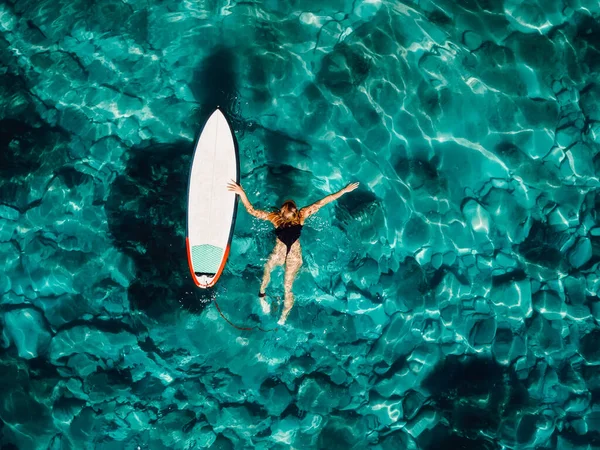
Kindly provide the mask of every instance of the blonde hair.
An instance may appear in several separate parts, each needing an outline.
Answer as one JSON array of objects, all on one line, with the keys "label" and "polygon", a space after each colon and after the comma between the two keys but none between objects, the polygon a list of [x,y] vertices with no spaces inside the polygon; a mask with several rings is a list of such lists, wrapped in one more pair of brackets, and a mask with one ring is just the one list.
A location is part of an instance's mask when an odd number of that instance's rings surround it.
[{"label": "blonde hair", "polygon": [[298,208],[293,200],[286,200],[278,211],[273,213],[278,226],[285,225],[291,225],[300,224],[300,217]]}]

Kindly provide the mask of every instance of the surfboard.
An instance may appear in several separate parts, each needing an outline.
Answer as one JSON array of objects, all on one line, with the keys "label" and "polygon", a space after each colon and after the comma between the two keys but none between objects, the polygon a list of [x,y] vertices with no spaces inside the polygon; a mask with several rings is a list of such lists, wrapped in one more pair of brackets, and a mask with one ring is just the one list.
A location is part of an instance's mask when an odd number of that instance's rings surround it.
[{"label": "surfboard", "polygon": [[202,288],[208,288],[214,286],[223,271],[228,257],[233,234],[237,209],[237,195],[227,190],[227,184],[231,179],[239,183],[239,150],[232,127],[223,113],[218,108],[212,114],[205,124],[196,144],[191,166],[188,190],[187,224],[186,245],[188,262],[192,278],[196,285]]}]

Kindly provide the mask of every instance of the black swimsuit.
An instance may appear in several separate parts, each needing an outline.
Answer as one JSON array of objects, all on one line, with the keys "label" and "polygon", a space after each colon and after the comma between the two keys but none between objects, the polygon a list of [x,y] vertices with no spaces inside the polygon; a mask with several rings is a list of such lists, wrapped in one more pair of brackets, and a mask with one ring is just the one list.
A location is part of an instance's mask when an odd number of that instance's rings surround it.
[{"label": "black swimsuit", "polygon": [[277,237],[281,242],[285,244],[287,248],[286,257],[289,253],[293,244],[300,238],[302,228],[302,224],[296,224],[292,225],[281,225],[275,229],[275,233]]}]

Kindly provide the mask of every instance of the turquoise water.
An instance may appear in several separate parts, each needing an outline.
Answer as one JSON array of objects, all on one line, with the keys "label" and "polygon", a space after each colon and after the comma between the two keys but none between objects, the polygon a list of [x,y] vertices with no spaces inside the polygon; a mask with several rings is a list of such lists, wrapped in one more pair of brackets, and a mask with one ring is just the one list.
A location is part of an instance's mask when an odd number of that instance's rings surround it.
[{"label": "turquoise water", "polygon": [[[0,449],[467,449],[600,449],[600,278],[599,175],[600,108],[600,8],[597,1],[442,0],[437,2],[337,1],[25,1],[0,3],[0,297]],[[240,144],[242,183],[257,208],[269,208],[290,197],[305,205],[358,180],[362,187],[312,217],[302,233],[304,265],[294,286],[296,302],[285,329],[267,333],[234,329],[220,317],[213,301],[239,326],[274,327],[278,315],[263,316],[257,298],[263,267],[275,241],[269,227],[240,210],[228,266],[214,291],[199,291],[190,279],[185,250],[185,199],[194,139],[207,116],[218,104],[230,115]],[[274,303],[283,297],[282,270],[277,268],[267,294]]]}]

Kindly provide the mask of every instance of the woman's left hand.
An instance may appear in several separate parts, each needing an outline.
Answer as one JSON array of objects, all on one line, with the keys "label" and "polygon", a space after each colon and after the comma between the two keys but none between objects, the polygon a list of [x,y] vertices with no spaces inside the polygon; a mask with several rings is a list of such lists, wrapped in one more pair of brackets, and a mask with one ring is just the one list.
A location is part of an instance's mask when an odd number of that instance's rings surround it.
[{"label": "woman's left hand", "polygon": [[347,185],[342,191],[345,193],[351,192],[352,191],[358,188],[359,184],[358,182],[354,182]]},{"label": "woman's left hand", "polygon": [[241,185],[237,183],[232,180],[229,184],[228,182],[227,189],[230,191],[234,192],[239,195],[245,194],[244,193],[244,191]]}]

